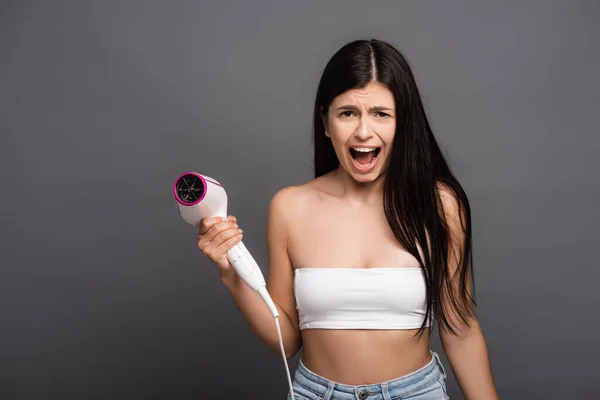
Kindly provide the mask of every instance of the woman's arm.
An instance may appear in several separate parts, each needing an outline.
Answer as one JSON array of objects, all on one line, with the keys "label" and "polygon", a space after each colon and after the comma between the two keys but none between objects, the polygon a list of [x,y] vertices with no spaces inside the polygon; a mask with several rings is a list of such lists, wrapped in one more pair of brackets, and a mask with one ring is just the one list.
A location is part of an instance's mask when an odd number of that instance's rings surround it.
[{"label": "woman's arm", "polygon": [[[293,209],[289,204],[293,199],[291,191],[287,189],[281,189],[272,199],[269,206],[267,221],[268,270],[267,283],[267,289],[279,312],[279,318],[283,341],[284,350],[288,359],[297,353],[301,347],[301,341],[293,287],[293,268],[287,253],[287,231],[289,211]],[[251,328],[266,345],[277,354],[281,353],[278,336],[274,319],[260,295],[248,287],[239,277],[235,271],[226,276],[222,276],[222,281],[231,294],[237,307]]]},{"label": "woman's arm", "polygon": [[[448,306],[449,321],[456,333],[449,332],[441,325],[439,329],[441,342],[452,369],[462,392],[467,400],[494,400],[499,398],[495,389],[488,352],[482,331],[476,318],[472,317],[468,319],[468,326]],[[464,243],[465,233],[456,199],[448,191],[441,189],[440,194],[447,222],[450,232],[450,242],[449,273],[451,277],[457,270],[458,263]],[[470,278],[466,288],[471,293],[471,280]],[[452,288],[458,291],[458,283]]]},{"label": "woman's arm", "polygon": [[477,320],[471,318],[469,328],[463,327],[456,336],[448,332],[444,332],[440,327],[440,337],[443,348],[461,390],[467,400],[476,399],[478,400],[499,399],[494,385],[487,348],[483,335]]}]

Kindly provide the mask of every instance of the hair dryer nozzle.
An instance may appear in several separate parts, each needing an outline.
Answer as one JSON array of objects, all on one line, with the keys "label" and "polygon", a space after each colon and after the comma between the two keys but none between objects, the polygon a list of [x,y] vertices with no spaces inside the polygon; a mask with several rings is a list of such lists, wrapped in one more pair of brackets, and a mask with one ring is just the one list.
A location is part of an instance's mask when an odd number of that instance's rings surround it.
[{"label": "hair dryer nozzle", "polygon": [[175,181],[173,191],[176,200],[183,205],[187,206],[191,206],[202,201],[206,193],[207,188],[205,179],[202,175],[192,172],[188,172],[183,174]]},{"label": "hair dryer nozzle", "polygon": [[227,218],[227,195],[224,189],[218,181],[205,175],[194,172],[186,172],[177,178],[173,186],[173,194],[179,211],[184,220],[195,226],[199,226],[203,218],[210,217],[216,217]]}]

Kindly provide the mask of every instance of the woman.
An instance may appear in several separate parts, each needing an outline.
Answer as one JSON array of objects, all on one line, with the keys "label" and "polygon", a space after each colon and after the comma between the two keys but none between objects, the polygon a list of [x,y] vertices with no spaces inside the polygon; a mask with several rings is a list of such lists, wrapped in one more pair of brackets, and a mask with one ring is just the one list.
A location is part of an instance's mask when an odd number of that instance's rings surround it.
[{"label": "woman", "polygon": [[[314,110],[315,180],[281,189],[271,200],[267,220],[268,269],[267,288],[279,310],[286,357],[304,351],[293,382],[295,399],[447,399],[444,369],[437,354],[429,350],[429,331],[437,321],[444,350],[466,399],[497,399],[484,338],[473,312],[470,209],[467,197],[446,163],[429,126],[412,72],[402,55],[389,44],[376,40],[360,40],[345,45],[329,61],[320,80]],[[234,216],[226,220],[206,218],[198,233],[198,247],[217,265],[222,281],[254,332],[276,353],[281,354],[274,320],[260,296],[243,284],[226,259],[226,251],[243,237]]]}]

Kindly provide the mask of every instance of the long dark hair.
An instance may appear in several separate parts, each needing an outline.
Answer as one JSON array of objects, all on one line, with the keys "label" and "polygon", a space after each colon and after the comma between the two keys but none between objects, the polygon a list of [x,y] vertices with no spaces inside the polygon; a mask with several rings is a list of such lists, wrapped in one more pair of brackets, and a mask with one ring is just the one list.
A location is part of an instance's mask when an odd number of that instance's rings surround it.
[{"label": "long dark hair", "polygon": [[[330,139],[325,134],[323,119],[333,99],[347,90],[364,87],[374,80],[385,86],[392,92],[396,107],[396,130],[384,185],[384,209],[387,220],[398,242],[419,261],[424,271],[427,294],[426,317],[418,333],[422,334],[429,319],[432,326],[437,322],[451,333],[457,334],[451,323],[457,318],[468,326],[468,317],[473,316],[474,295],[467,290],[473,278],[472,261],[471,219],[469,202],[463,189],[451,171],[435,139],[424,109],[418,88],[411,70],[404,56],[390,44],[375,39],[352,41],[336,52],[326,66],[320,81],[314,107],[314,173],[317,178],[339,167],[339,162]],[[444,210],[439,188],[450,194],[458,208],[463,239],[458,250],[458,265],[455,273],[450,274],[449,259],[453,251],[452,236]],[[417,244],[421,247],[424,258],[420,255]]]}]

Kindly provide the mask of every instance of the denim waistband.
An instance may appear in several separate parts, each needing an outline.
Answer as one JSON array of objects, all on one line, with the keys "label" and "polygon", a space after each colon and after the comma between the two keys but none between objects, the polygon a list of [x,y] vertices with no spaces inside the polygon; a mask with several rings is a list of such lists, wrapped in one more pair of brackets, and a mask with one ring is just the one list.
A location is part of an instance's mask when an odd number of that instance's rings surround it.
[{"label": "denim waistband", "polygon": [[446,373],[437,353],[430,351],[432,358],[425,366],[413,372],[395,379],[375,384],[359,385],[349,385],[336,382],[323,377],[309,370],[300,360],[295,375],[295,380],[298,385],[318,396],[322,396],[324,400],[328,400],[335,389],[335,393],[351,395],[347,398],[368,399],[373,396],[380,398],[390,398],[390,391],[395,396],[405,396],[417,391],[437,380],[441,375],[446,379]]}]

